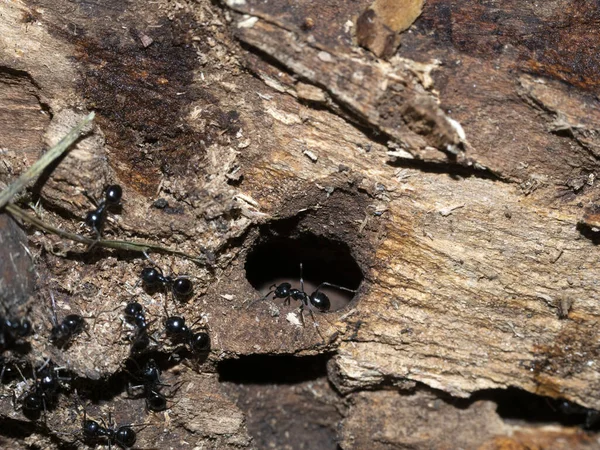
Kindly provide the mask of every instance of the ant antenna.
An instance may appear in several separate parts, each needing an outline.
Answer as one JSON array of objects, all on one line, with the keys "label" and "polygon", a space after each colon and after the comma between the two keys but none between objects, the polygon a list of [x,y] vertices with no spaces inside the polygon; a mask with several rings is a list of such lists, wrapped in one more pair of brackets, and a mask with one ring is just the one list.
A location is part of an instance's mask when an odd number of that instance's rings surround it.
[{"label": "ant antenna", "polygon": [[99,204],[99,202],[91,195],[86,191],[88,190],[83,190],[82,193],[94,207],[98,208]]},{"label": "ant antenna", "polygon": [[50,362],[50,358],[45,358],[45,360],[41,367],[39,367],[37,371],[40,372],[47,366],[48,366]]},{"label": "ant antenna", "polygon": [[321,290],[322,287],[329,287],[334,288],[352,293],[356,293],[358,291],[356,290],[337,285],[327,282],[323,282],[318,286],[314,292],[315,293],[316,293]]},{"label": "ant antenna", "polygon": [[162,273],[162,271],[157,263],[151,258],[147,252],[148,251],[143,251],[143,254],[146,259]]},{"label": "ant antenna", "polygon": [[248,302],[248,300],[242,303],[242,307],[244,303],[248,303],[246,307],[246,309],[250,309],[251,307],[257,303],[265,300],[269,300],[269,296],[274,293],[276,292],[277,285],[275,284],[271,284],[273,285],[269,286],[269,291],[262,297]]},{"label": "ant antenna", "polygon": [[51,300],[53,316],[54,321],[53,324],[55,327],[58,323],[58,321],[56,311],[56,304],[54,295],[52,290],[49,290]]},{"label": "ant antenna", "polygon": [[304,292],[304,288],[303,273],[303,264],[304,263],[300,262],[300,279],[301,291]]},{"label": "ant antenna", "polygon": [[[16,366],[15,366],[25,384],[29,384],[28,383],[21,370],[18,365]],[[35,377],[35,374],[34,375]]]},{"label": "ant antenna", "polygon": [[[204,318],[201,314],[200,317],[191,325],[189,327],[190,330],[193,330],[194,326],[199,323],[199,322],[204,320]],[[208,328],[209,327],[205,328],[208,329]],[[207,327],[207,324],[206,325]]]},{"label": "ant antenna", "polygon": [[164,310],[167,317],[169,317],[169,314],[167,306],[167,299],[166,296],[164,302],[162,302],[162,305]]}]

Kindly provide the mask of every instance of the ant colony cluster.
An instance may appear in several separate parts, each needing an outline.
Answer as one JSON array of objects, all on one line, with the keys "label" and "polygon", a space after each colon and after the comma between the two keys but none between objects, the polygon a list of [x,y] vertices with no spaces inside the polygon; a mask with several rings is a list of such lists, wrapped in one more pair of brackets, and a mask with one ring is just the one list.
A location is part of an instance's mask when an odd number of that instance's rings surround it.
[{"label": "ant colony cluster", "polygon": [[[153,326],[158,319],[149,320],[143,305],[132,298],[122,310],[123,323],[128,327],[127,340],[131,352],[122,371],[128,377],[127,392],[130,398],[144,398],[147,411],[158,412],[170,408],[169,398],[177,391],[179,385],[164,393],[164,388],[171,386],[162,382],[160,364],[150,356],[150,351],[165,351],[167,344],[183,357],[195,357],[208,354],[211,348],[211,340],[208,327],[199,323],[202,317],[189,325],[183,316],[169,313],[166,301],[162,302],[164,317],[158,321],[162,326]],[[31,347],[26,340],[35,333],[40,334],[28,319],[0,315],[0,383],[4,385],[14,382],[21,387],[12,391],[12,401],[15,409],[31,420],[46,419],[49,412],[57,406],[62,395],[68,396],[72,393],[81,406],[80,396],[74,388],[75,377],[66,367],[58,367],[50,358],[36,364],[27,360],[26,356]],[[83,407],[83,418],[76,439],[90,446],[102,445],[127,449],[135,444],[137,437],[133,424],[116,425],[108,413],[108,422],[89,419]],[[310,294],[305,292],[302,267],[300,263],[300,288],[294,288],[291,283],[285,282],[272,286],[266,295],[250,303],[248,308],[258,302],[269,298],[282,299],[289,305],[292,299],[299,302],[301,314],[306,307],[314,319],[313,310],[320,313],[329,311],[331,307],[330,298],[321,290],[326,287],[355,293],[355,290],[325,282],[321,284]],[[190,277],[167,275],[144,253],[145,257],[151,264],[141,270],[137,286],[141,283],[149,294],[158,290],[179,301],[189,299],[193,294],[193,284]],[[54,294],[50,292],[52,314],[47,339],[50,344],[60,350],[67,350],[83,333],[90,334],[87,317],[74,312],[59,318]],[[120,209],[123,191],[119,185],[110,185],[104,191],[104,198],[99,202],[93,201],[95,208],[86,215],[85,222],[94,234],[97,242],[101,239],[108,213]]]},{"label": "ant colony cluster", "polygon": [[[208,327],[199,324],[200,319],[188,325],[184,317],[169,314],[166,302],[162,302],[165,316],[161,322],[163,327],[152,327],[156,320],[148,320],[142,303],[131,299],[122,310],[123,320],[130,329],[127,338],[130,345],[130,356],[122,370],[130,379],[126,387],[130,398],[145,398],[146,410],[155,412],[164,411],[170,407],[169,397],[177,390],[178,386],[165,394],[164,390],[168,385],[162,382],[160,364],[154,359],[147,356],[150,350],[159,351],[164,350],[163,342],[170,342],[171,356],[176,352],[183,356],[197,356],[209,353],[211,343]],[[0,315],[0,384],[7,385],[14,382],[12,400],[15,411],[19,411],[29,420],[47,419],[47,415],[58,405],[61,395],[73,395],[77,403],[81,405],[80,396],[74,388],[78,381],[66,368],[56,366],[49,358],[38,364],[26,360],[32,346],[26,340],[36,332],[39,337],[41,330],[36,330],[29,319]],[[115,424],[109,412],[108,421],[90,419],[83,407],[83,419],[76,439],[92,447],[102,445],[127,449],[135,444],[137,437],[134,424]],[[87,322],[90,318],[74,312],[62,317],[58,314],[54,293],[50,291],[50,304],[52,312],[47,340],[52,346],[65,351],[77,340],[80,334],[91,332]],[[145,254],[151,265],[142,269],[136,287],[140,282],[149,291],[161,290],[179,300],[189,299],[193,293],[193,283],[189,277],[167,275]],[[123,191],[119,185],[110,185],[104,191],[103,199],[99,202],[88,196],[96,207],[86,215],[85,222],[94,234],[97,242],[101,240],[108,213],[120,209]]]}]

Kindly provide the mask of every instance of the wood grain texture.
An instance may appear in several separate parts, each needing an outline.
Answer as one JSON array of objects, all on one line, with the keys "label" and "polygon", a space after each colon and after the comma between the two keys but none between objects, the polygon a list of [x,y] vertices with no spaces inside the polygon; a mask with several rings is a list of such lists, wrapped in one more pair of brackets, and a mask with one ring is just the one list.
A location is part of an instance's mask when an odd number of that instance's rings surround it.
[{"label": "wood grain texture", "polygon": [[[27,73],[48,106],[51,122],[40,125],[49,143],[85,108],[98,111],[99,133],[88,137],[40,189],[43,219],[72,231],[88,232],[81,224],[88,207],[83,189],[97,196],[108,181],[124,186],[124,207],[109,217],[106,234],[122,238],[146,240],[209,256],[209,266],[153,254],[166,273],[190,275],[196,284],[193,298],[177,303],[164,293],[144,291],[136,282],[147,261],[141,255],[86,249],[48,235],[30,233],[30,245],[40,252],[38,292],[29,300],[38,332],[28,358],[39,362],[48,356],[68,366],[83,387],[104,387],[103,380],[118,380],[129,353],[129,330],[122,320],[122,306],[135,295],[153,319],[154,350],[165,357],[177,349],[161,333],[166,311],[209,325],[213,347],[208,357],[169,365],[164,374],[169,385],[182,382],[167,413],[147,414],[143,399],[127,399],[125,384],[90,409],[95,416],[119,410],[119,420],[153,425],[140,432],[140,445],[240,448],[257,446],[261,418],[271,418],[296,433],[286,411],[314,414],[305,430],[327,429],[322,438],[330,441],[334,428],[341,448],[447,448],[445,438],[469,448],[523,448],[539,446],[591,449],[597,438],[560,423],[538,427],[524,420],[515,423],[493,410],[499,397],[477,398],[492,389],[499,396],[511,389],[570,401],[581,407],[600,409],[597,328],[598,319],[597,182],[599,114],[595,54],[585,49],[580,62],[562,44],[543,46],[538,37],[545,32],[579,49],[597,20],[593,2],[550,2],[540,6],[431,0],[406,34],[398,54],[385,63],[353,44],[353,22],[369,2],[274,2],[244,1],[184,3],[74,4],[57,0],[3,6],[2,36],[10,43],[1,54],[1,65]],[[260,242],[273,237],[311,236],[346,245],[365,277],[356,296],[345,308],[301,321],[296,305],[249,303],[262,297],[246,276],[247,257]],[[289,389],[269,372],[260,389],[241,376],[223,383],[224,362],[256,356],[328,359],[326,368]],[[70,311],[96,317],[93,328],[62,351],[48,345],[48,290],[55,291],[62,316]],[[49,430],[71,423],[70,436],[56,435],[42,446],[51,448],[74,434],[82,413],[71,396],[62,393],[57,408],[49,413]],[[12,404],[12,384],[2,385],[1,419],[25,421]],[[16,152],[4,159],[16,169],[0,173],[5,182],[27,166]],[[265,401],[257,410],[246,404],[265,394],[282,396],[282,408]],[[27,11],[35,21],[12,37],[8,30]],[[26,50],[19,60],[11,52],[18,36]],[[285,437],[268,435],[271,441],[285,446]],[[554,14],[561,9],[578,13],[568,17]],[[49,437],[30,429],[29,439]],[[140,33],[153,39],[149,46],[140,41]]]}]

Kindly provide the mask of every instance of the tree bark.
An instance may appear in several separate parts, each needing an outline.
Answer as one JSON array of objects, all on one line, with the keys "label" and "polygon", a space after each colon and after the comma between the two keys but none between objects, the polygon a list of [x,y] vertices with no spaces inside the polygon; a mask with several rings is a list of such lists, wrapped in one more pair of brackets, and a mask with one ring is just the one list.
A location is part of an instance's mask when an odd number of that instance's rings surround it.
[{"label": "tree bark", "polygon": [[[28,228],[37,290],[23,307],[37,328],[25,359],[35,365],[48,358],[73,374],[41,428],[34,428],[12,402],[28,388],[19,378],[3,384],[0,414],[4,424],[19,424],[22,430],[10,446],[54,448],[81,436],[82,413],[140,425],[137,445],[143,448],[410,448],[597,448],[593,422],[600,407],[597,330],[600,264],[596,176],[600,154],[600,14],[596,2],[563,0],[534,4],[429,0],[413,26],[400,36],[400,48],[387,61],[356,45],[355,23],[370,2],[336,2],[232,0],[225,2],[67,2],[63,0],[38,0],[1,6],[0,115],[1,180],[7,184],[90,110],[97,111],[96,127],[18,203],[31,203],[44,222],[72,231],[89,233],[80,225],[91,206],[85,193],[99,198],[105,185],[118,182],[124,189],[123,207],[109,217],[105,235],[119,239],[149,241],[203,258],[204,264],[162,254],[150,255],[166,274],[186,274],[195,281],[194,296],[185,303],[139,287],[139,271],[148,264],[143,255],[82,246]],[[148,414],[143,397],[130,398],[130,329],[123,323],[122,308],[133,297],[143,304],[152,323],[153,356],[163,365],[169,410]],[[296,268],[301,261],[308,283],[317,266],[329,282],[358,289],[349,304],[326,313],[298,313],[297,306],[261,301],[256,279],[281,283],[279,266]],[[178,359],[162,328],[167,312],[208,327],[212,348],[206,357]],[[56,296],[59,319],[73,311],[88,317],[89,329],[63,350],[48,344],[50,295]],[[261,247],[273,252],[273,260],[251,256]],[[286,275],[296,288],[300,275]]]}]

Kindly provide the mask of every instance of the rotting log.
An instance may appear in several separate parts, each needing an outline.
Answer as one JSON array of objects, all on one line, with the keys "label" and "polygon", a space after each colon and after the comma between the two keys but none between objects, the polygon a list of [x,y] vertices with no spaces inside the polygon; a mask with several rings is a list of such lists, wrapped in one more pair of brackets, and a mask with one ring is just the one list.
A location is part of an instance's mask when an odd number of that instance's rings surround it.
[{"label": "rotting log", "polygon": [[[12,395],[28,388],[17,380],[1,385],[0,414],[5,425],[19,425],[21,432],[5,437],[14,446],[58,447],[78,437],[83,404],[91,417],[104,417],[112,410],[118,423],[151,424],[139,430],[139,447],[282,448],[409,448],[596,448],[598,435],[577,428],[600,407],[597,334],[598,308],[597,196],[596,175],[600,145],[600,103],[598,99],[599,14],[594,1],[487,4],[429,0],[414,25],[401,36],[401,48],[387,62],[358,47],[352,38],[355,22],[370,2],[227,2],[79,3],[47,0],[4,4],[1,8],[0,117],[1,179],[6,184],[38,159],[42,146],[54,144],[90,109],[97,113],[96,128],[20,200],[45,221],[68,231],[86,233],[80,224],[91,206],[84,192],[97,198],[108,183],[119,182],[125,190],[122,210],[108,218],[107,237],[149,241],[205,257],[205,265],[164,255],[151,255],[166,272],[191,276],[196,284],[193,298],[185,304],[135,286],[145,259],[139,253],[92,249],[29,229],[29,251],[35,267],[36,291],[23,306],[38,328],[26,359],[39,362],[48,357],[72,371],[78,396],[65,391],[47,417],[47,429],[35,428],[13,406]],[[246,304],[261,297],[246,272],[258,272],[266,282],[302,259],[308,280],[312,264],[350,284],[335,267],[346,249],[364,275],[356,296],[344,308],[301,321],[294,305]],[[154,322],[165,383],[171,385],[168,412],[148,414],[143,397],[128,395],[125,366],[130,350],[121,307],[135,294]],[[174,349],[160,333],[166,309],[192,322],[201,317],[209,327],[213,349],[205,359],[168,359]],[[90,317],[90,329],[62,350],[48,345],[50,293],[57,299],[59,318],[74,311]],[[302,243],[263,267],[247,267],[253,251],[270,241],[284,247],[289,240]],[[523,410],[512,419],[501,411],[506,397]]]}]

